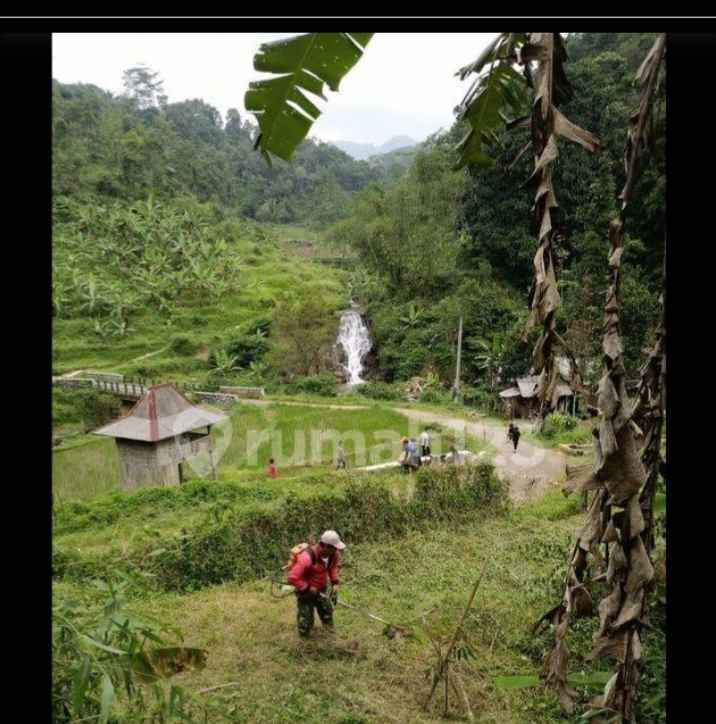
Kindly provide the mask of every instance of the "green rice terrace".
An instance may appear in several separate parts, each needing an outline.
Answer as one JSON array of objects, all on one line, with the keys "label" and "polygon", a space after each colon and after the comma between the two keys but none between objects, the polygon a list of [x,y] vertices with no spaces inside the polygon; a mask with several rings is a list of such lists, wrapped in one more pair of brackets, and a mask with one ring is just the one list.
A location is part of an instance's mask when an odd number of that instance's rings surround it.
[{"label": "green rice terrace", "polygon": [[[295,124],[286,96],[312,117],[313,106],[302,93],[333,85],[370,50],[371,34],[325,33],[282,40],[257,51],[258,67],[275,77],[248,90],[244,103],[262,125],[197,100],[168,103],[158,73],[140,66],[124,71],[125,94],[117,96],[94,85],[53,82],[52,606],[53,722],[305,722],[347,724],[460,721],[506,724],[666,722],[666,477],[663,160],[663,37],[648,33],[498,34],[463,75],[479,74],[453,125],[390,157],[360,161],[308,135],[309,118]],[[635,107],[650,114],[651,140],[635,137],[647,127],[629,121]],[[277,79],[291,88],[289,96],[269,92]],[[308,70],[286,76],[300,57]]]}]

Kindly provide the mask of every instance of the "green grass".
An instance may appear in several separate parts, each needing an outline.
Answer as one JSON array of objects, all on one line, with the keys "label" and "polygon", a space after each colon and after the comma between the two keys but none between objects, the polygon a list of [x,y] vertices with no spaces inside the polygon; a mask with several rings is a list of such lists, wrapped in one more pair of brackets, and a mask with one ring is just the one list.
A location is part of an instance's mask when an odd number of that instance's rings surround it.
[{"label": "green grass", "polygon": [[[575,720],[561,714],[555,695],[539,687],[512,691],[495,688],[495,676],[535,675],[552,640],[550,632],[532,636],[530,626],[561,597],[565,563],[575,530],[583,521],[576,496],[566,497],[552,488],[539,500],[505,512],[488,507],[460,523],[435,523],[397,538],[351,544],[345,551],[341,600],[413,630],[414,637],[389,639],[382,635],[383,626],[359,611],[338,607],[336,636],[327,636],[318,624],[310,641],[299,641],[295,629],[295,604],[292,598],[273,599],[266,580],[231,582],[185,594],[138,590],[129,601],[129,611],[179,628],[184,634],[183,644],[208,650],[207,666],[203,670],[182,673],[170,680],[192,692],[235,681],[238,685],[200,695],[225,716],[211,721],[306,722],[438,722],[442,714],[437,702],[426,711],[421,707],[431,684],[424,674],[435,659],[426,634],[448,636],[459,618],[474,580],[484,571],[484,577],[464,629],[477,659],[463,666],[463,679],[477,721],[522,724]],[[125,551],[154,537],[158,547],[171,527],[163,527],[170,519],[188,529],[210,515],[210,504],[233,498],[232,504],[269,512],[290,492],[301,496],[340,485],[341,475],[313,476],[305,475],[264,483],[191,483],[176,489],[154,489],[103,498],[105,507],[121,499],[124,508],[117,524],[55,537],[65,548],[72,544],[91,555],[91,536],[107,536],[105,544],[131,531],[150,530],[118,544]],[[648,698],[663,696],[663,635],[658,631],[645,637],[645,658],[651,667],[645,680]],[[578,662],[589,649],[597,619],[576,620],[569,634],[571,673],[595,670]],[[100,606],[100,594],[91,586],[62,579],[53,581],[53,596],[81,601],[84,606]],[[399,495],[407,494],[412,477],[388,474],[380,478]],[[252,501],[250,492],[264,489],[276,493],[276,498]],[[452,698],[451,719],[464,719],[464,709]],[[582,687],[583,700],[598,691]],[[86,506],[98,512],[102,500]]]},{"label": "green grass", "polygon": [[[311,641],[299,641],[295,631],[295,604],[292,598],[277,600],[270,597],[268,582],[230,583],[183,595],[167,593],[132,600],[131,610],[179,627],[185,634],[184,644],[208,649],[206,669],[178,675],[171,681],[193,691],[233,681],[241,684],[208,694],[214,704],[233,710],[234,721],[383,722],[433,722],[441,720],[438,705],[425,712],[421,705],[430,688],[425,673],[434,657],[420,620],[424,612],[430,632],[447,636],[455,625],[477,576],[486,571],[465,629],[478,659],[464,669],[464,681],[477,721],[508,723],[568,721],[559,714],[555,696],[538,689],[503,691],[493,688],[494,676],[537,673],[544,640],[533,641],[527,633],[532,623],[554,602],[553,572],[561,571],[570,534],[581,517],[570,513],[566,499],[554,492],[550,507],[563,512],[553,520],[545,520],[539,508],[524,507],[517,512],[495,517],[480,514],[469,524],[413,533],[389,543],[352,545],[346,551],[341,599],[415,631],[416,637],[389,639],[381,635],[383,626],[358,611],[339,608],[336,615],[337,633],[333,640],[322,632],[319,623]],[[87,588],[60,582],[55,584],[55,595],[71,596],[86,593]],[[453,702],[453,716],[464,710]]]},{"label": "green grass", "polygon": [[[224,481],[266,480],[264,470],[270,457],[275,457],[281,478],[330,471],[334,465],[334,448],[331,440],[343,439],[349,468],[396,460],[400,452],[398,441],[401,435],[418,436],[420,427],[398,413],[379,405],[371,405],[359,410],[345,410],[277,404],[264,407],[240,404],[229,410],[229,425],[215,432],[217,452],[221,449],[225,434],[229,441],[216,470],[218,479]],[[72,445],[53,451],[53,490],[57,501],[88,500],[102,494],[119,490],[119,460],[114,440],[85,436]],[[442,448],[439,435],[434,432],[432,446],[434,455],[447,450],[455,437],[448,430],[442,433]],[[475,438],[468,438],[469,449],[476,453],[490,448],[487,444]],[[321,436],[325,436],[323,444],[319,445]]]},{"label": "green grass", "polygon": [[81,445],[53,451],[52,464],[53,493],[56,504],[73,499],[88,499],[118,489],[120,476],[118,453],[114,439],[97,437]]},{"label": "green grass", "polygon": [[[112,551],[125,554],[152,541],[158,542],[184,530],[191,530],[205,523],[215,522],[228,508],[233,513],[247,513],[254,511],[269,513],[291,495],[300,499],[319,494],[333,494],[345,486],[345,476],[341,474],[311,471],[267,482],[265,476],[245,474],[242,480],[222,481],[189,481],[179,488],[150,488],[134,493],[113,493],[100,496],[86,503],[66,504],[56,514],[53,529],[53,541],[64,549],[70,549],[91,556],[106,554]],[[406,501],[412,496],[415,477],[388,472],[370,476],[379,478],[399,500]]]},{"label": "green grass", "polygon": [[562,445],[574,444],[581,445],[588,444],[592,439],[591,429],[595,426],[595,421],[585,420],[579,420],[575,428],[568,430],[559,431],[552,435],[546,435],[538,433],[528,432],[523,433],[524,438],[543,447],[550,448],[556,448]]}]

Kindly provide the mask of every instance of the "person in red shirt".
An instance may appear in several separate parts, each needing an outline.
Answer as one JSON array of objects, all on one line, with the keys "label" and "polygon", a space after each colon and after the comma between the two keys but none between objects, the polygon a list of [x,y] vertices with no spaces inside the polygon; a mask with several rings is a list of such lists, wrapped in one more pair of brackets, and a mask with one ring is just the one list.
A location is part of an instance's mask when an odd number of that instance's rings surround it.
[{"label": "person in red shirt", "polygon": [[277,478],[278,472],[273,458],[270,458],[268,462],[269,462],[267,469],[267,475],[272,478]]},{"label": "person in red shirt", "polygon": [[[339,585],[339,572],[341,561],[341,552],[346,546],[334,530],[328,530],[323,533],[318,544],[310,546],[298,555],[296,562],[289,572],[287,580],[288,584],[294,586],[297,599],[297,623],[299,635],[304,638],[309,636],[314,623],[314,609],[316,610],[323,626],[333,629],[333,608],[337,600],[337,589]],[[332,592],[330,598],[326,595],[329,578],[332,585]]]}]

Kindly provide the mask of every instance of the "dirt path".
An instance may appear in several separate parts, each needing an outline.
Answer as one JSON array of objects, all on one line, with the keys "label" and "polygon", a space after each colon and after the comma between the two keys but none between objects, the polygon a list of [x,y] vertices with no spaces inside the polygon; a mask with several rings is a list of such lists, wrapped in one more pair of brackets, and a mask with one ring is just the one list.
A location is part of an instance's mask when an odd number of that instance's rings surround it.
[{"label": "dirt path", "polygon": [[316,403],[296,401],[288,401],[265,399],[240,398],[240,404],[245,404],[257,406],[265,406],[277,404],[291,406],[309,407],[320,408],[346,410],[361,410],[370,409],[370,405],[338,405],[327,403]]},{"label": "dirt path", "polygon": [[[516,504],[541,496],[551,484],[561,481],[566,473],[566,458],[563,453],[539,447],[521,438],[516,453],[506,435],[506,427],[491,423],[470,421],[457,417],[430,411],[397,407],[390,407],[391,410],[403,415],[416,423],[437,423],[444,427],[471,435],[488,442],[496,448],[494,463],[498,471],[510,485],[510,496]],[[277,404],[324,408],[353,410],[366,408],[361,406],[250,399],[242,399],[240,404],[263,406]],[[523,424],[522,433],[528,431]]]},{"label": "dirt path", "polygon": [[86,372],[99,371],[109,368],[114,368],[134,363],[157,355],[165,351],[169,348],[169,344],[159,349],[142,355],[119,364],[115,362],[107,364],[94,366],[92,369],[80,369],[67,372],[58,377],[64,379],[77,377],[79,375]]},{"label": "dirt path", "polygon": [[542,495],[552,483],[558,482],[564,477],[566,470],[566,458],[562,453],[542,448],[521,439],[515,453],[512,442],[506,438],[506,428],[489,423],[473,422],[463,419],[429,411],[403,408],[390,408],[416,422],[437,423],[445,427],[472,435],[493,445],[497,450],[494,463],[499,473],[509,482],[510,496],[514,502],[520,503]]}]

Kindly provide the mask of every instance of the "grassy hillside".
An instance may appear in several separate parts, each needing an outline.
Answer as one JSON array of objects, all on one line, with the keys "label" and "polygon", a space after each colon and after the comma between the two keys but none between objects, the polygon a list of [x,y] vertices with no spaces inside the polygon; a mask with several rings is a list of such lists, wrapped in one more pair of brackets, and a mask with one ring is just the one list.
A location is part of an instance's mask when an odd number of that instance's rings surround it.
[{"label": "grassy hillside", "polygon": [[[341,271],[312,263],[287,251],[286,232],[236,221],[210,225],[204,233],[206,243],[216,245],[221,238],[227,246],[216,263],[235,269],[224,292],[212,293],[198,291],[190,285],[180,294],[170,287],[159,302],[151,295],[151,285],[163,279],[162,272],[147,271],[148,280],[126,273],[123,266],[114,273],[105,270],[100,243],[115,249],[123,244],[123,237],[109,229],[101,239],[79,229],[73,219],[65,224],[55,224],[54,281],[57,295],[66,289],[67,303],[57,310],[53,325],[53,369],[58,372],[82,368],[111,369],[125,374],[158,377],[170,375],[172,379],[184,380],[207,371],[207,350],[218,348],[229,337],[250,328],[254,322],[269,317],[278,300],[298,289],[304,294],[318,294],[336,308],[345,303]],[[99,334],[96,326],[112,320],[110,291],[122,299],[130,295],[143,295],[125,314],[128,325],[123,334]],[[86,247],[85,274],[75,281],[77,258],[75,247],[85,241],[93,245]],[[96,280],[98,300],[92,312],[86,299],[90,274]],[[161,249],[174,239],[169,228],[154,244]],[[100,306],[103,280],[106,284],[107,310]],[[178,352],[177,338],[189,341]]]},{"label": "grassy hillside", "polygon": [[[553,694],[538,687],[507,691],[496,686],[495,677],[538,673],[550,634],[530,635],[530,626],[561,594],[565,550],[581,519],[576,498],[553,491],[540,501],[509,512],[488,506],[446,525],[447,520],[390,540],[376,528],[377,541],[365,540],[346,549],[341,599],[361,610],[337,609],[335,637],[327,636],[318,624],[312,640],[300,641],[295,631],[295,604],[292,598],[272,599],[268,580],[234,581],[188,593],[146,592],[137,581],[127,590],[129,615],[162,621],[169,630],[182,630],[185,645],[207,649],[207,667],[175,676],[171,682],[192,692],[233,684],[201,695],[196,707],[206,707],[211,721],[367,723],[371,722],[440,721],[442,713],[437,701],[426,711],[422,706],[431,684],[426,675],[435,658],[427,634],[449,636],[463,608],[475,579],[484,571],[484,577],[464,629],[476,659],[459,664],[476,721],[513,723],[566,721]],[[663,607],[657,595],[652,600],[652,629],[645,641],[645,655],[655,675],[645,681],[642,720],[656,721],[663,702],[663,681],[658,672],[663,663]],[[103,602],[102,590],[61,577],[53,583],[55,600],[74,599],[90,610]],[[579,620],[570,637],[573,674],[580,675],[579,657],[588,651],[596,619]],[[412,629],[414,636],[389,639],[382,635],[383,626],[365,616],[365,610]],[[451,718],[464,716],[463,704],[451,696]],[[585,696],[596,691],[595,685],[584,684],[578,687]],[[594,668],[584,669],[594,679]]]}]

